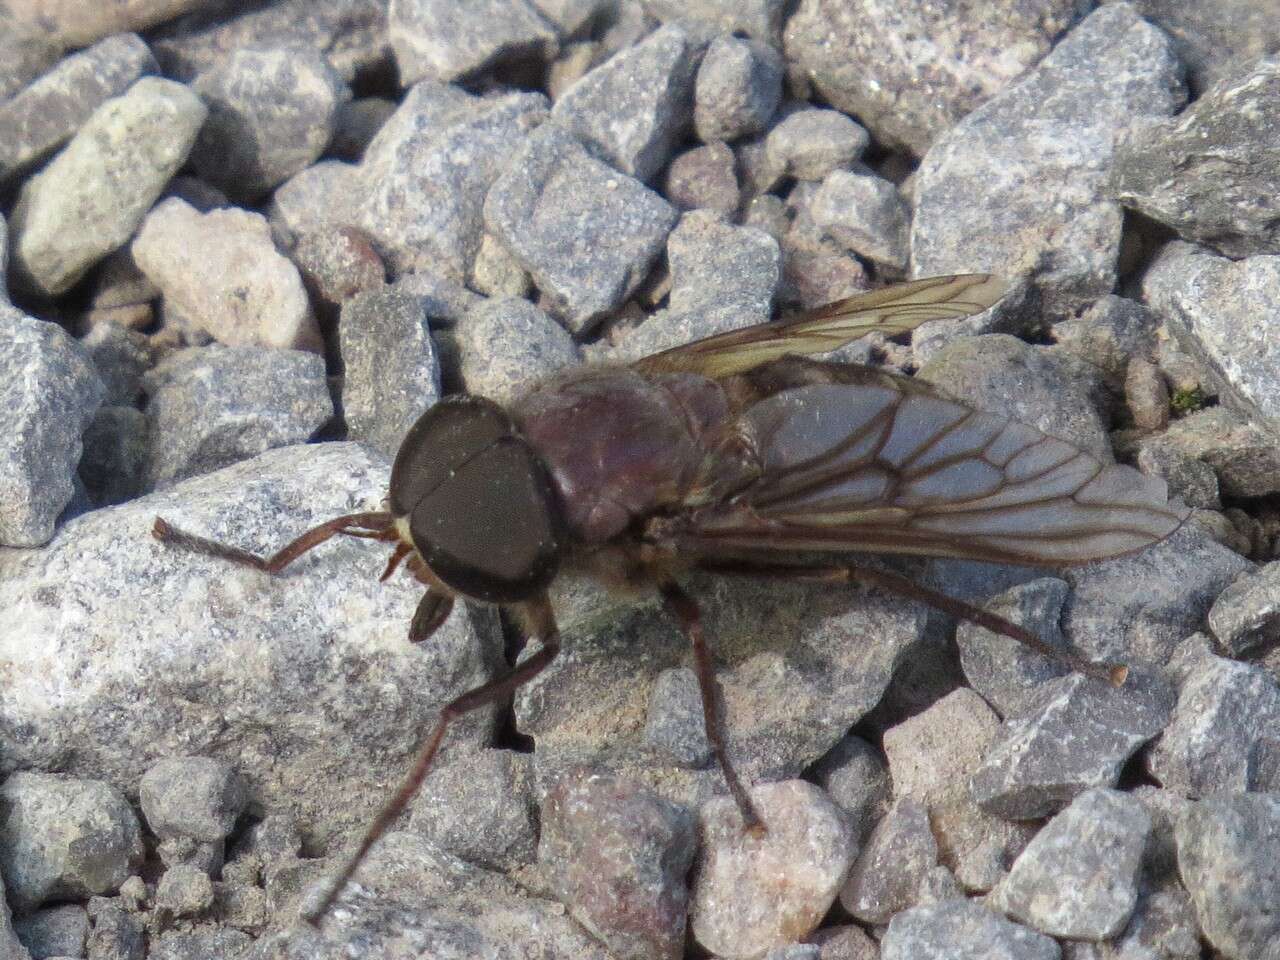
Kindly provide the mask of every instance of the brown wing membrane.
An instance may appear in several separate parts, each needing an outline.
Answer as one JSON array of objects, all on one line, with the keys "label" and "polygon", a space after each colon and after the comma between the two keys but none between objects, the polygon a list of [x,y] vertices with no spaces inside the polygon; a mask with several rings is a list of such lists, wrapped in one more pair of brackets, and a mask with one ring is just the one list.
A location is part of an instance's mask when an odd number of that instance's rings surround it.
[{"label": "brown wing membrane", "polygon": [[1170,535],[1186,517],[1186,509],[1168,504],[1165,484],[1124,465],[1104,464],[1091,455],[1024,424],[924,391],[898,389],[887,376],[873,384],[825,383],[791,389],[750,406],[738,419],[739,434],[759,460],[761,475],[727,502],[692,511],[674,536],[683,546],[708,555],[758,549],[857,551],[942,556],[1034,565],[1063,565],[1119,555],[1142,549]]},{"label": "brown wing membrane", "polygon": [[929,320],[960,318],[981,312],[996,303],[1006,291],[1004,282],[985,273],[935,277],[904,283],[861,294],[792,317],[735,330],[676,347],[637,361],[633,367],[643,374],[691,372],[714,378],[740,373],[787,354],[815,355],[830,352],[875,330],[890,336],[909,331]]}]

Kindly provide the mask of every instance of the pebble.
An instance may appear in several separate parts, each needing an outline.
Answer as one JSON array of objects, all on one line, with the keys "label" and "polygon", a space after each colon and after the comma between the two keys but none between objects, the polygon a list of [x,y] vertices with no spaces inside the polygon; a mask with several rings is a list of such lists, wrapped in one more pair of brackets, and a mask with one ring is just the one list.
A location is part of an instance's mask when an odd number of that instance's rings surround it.
[{"label": "pebble", "polygon": [[59,42],[70,48],[84,46],[98,39],[126,31],[140,31],[210,4],[210,0],[119,0],[107,5],[68,3],[48,3],[41,0],[9,0],[10,13],[19,21],[38,21],[42,29],[57,37]]},{"label": "pebble", "polygon": [[1222,650],[1232,657],[1239,657],[1261,647],[1272,647],[1280,638],[1280,562],[1273,562],[1243,573],[1220,594],[1209,611],[1208,625]]},{"label": "pebble", "polygon": [[[90,929],[89,917],[86,908],[78,904],[66,904],[38,910],[14,921],[14,930],[20,943],[31,954],[32,960],[60,957],[83,957]],[[9,957],[0,946],[0,956]]]},{"label": "pebble", "polygon": [[201,756],[167,758],[151,766],[142,777],[140,788],[140,803],[149,828],[161,838],[184,837],[207,842],[221,841],[230,834],[246,803],[245,786],[232,767],[225,762]]},{"label": "pebble", "polygon": [[92,266],[129,240],[167,183],[187,158],[207,111],[198,97],[183,85],[155,77],[143,77],[120,96],[105,101],[85,122],[68,145],[42,171],[24,182],[11,215],[13,269],[18,282],[46,297],[63,293],[83,277]]},{"label": "pebble", "polygon": [[175,917],[191,917],[206,912],[214,903],[214,887],[207,873],[192,865],[178,864],[169,867],[161,877],[157,885],[155,897],[155,909]]},{"label": "pebble", "polygon": [[937,864],[938,846],[931,830],[927,808],[917,801],[905,796],[893,805],[870,833],[840,894],[841,905],[856,919],[871,924],[886,923],[897,913],[915,905],[925,876]]},{"label": "pebble", "polygon": [[1049,937],[1007,920],[975,902],[958,899],[912,908],[893,917],[881,941],[880,960],[1059,960],[1061,952],[1057,943]]},{"label": "pebble", "polygon": [[775,49],[765,43],[720,34],[708,46],[695,78],[694,97],[694,127],[699,139],[708,144],[718,141],[731,141],[764,132],[778,108],[782,93],[783,63]]},{"label": "pebble", "polygon": [[712,760],[712,747],[706,732],[701,696],[696,675],[690,668],[679,667],[663,671],[657,678],[653,686],[644,729],[644,742],[660,750],[674,763],[693,769],[705,768]]},{"label": "pebble", "polygon": [[337,160],[322,160],[292,177],[274,191],[267,211],[274,235],[278,237],[281,246],[286,248],[297,242],[297,236],[311,233],[320,233],[359,224],[358,206],[365,190],[359,166]]},{"label": "pebble", "polygon": [[866,740],[851,734],[843,739],[816,763],[813,773],[815,780],[845,812],[855,829],[855,834],[860,840],[887,813],[893,792],[887,764],[882,754]]},{"label": "pebble", "polygon": [[728,218],[733,216],[739,208],[740,198],[733,151],[722,142],[713,142],[684,151],[673,158],[666,172],[663,190],[664,196],[680,210],[707,209]]},{"label": "pebble", "polygon": [[549,63],[558,51],[556,32],[531,0],[472,0],[461,7],[450,0],[398,0],[389,7],[388,35],[399,71],[400,82],[406,86],[425,79],[447,82],[466,79],[489,68],[526,58]]},{"label": "pebble", "polygon": [[857,255],[894,271],[905,271],[908,260],[909,209],[894,184],[879,177],[837,168],[826,175],[808,207],[814,222],[844,248]]},{"label": "pebble", "polygon": [[847,116],[837,110],[814,108],[793,110],[770,129],[764,143],[770,161],[784,175],[807,181],[822,181],[835,170],[847,168],[865,152],[871,142],[867,131]]},{"label": "pebble", "polygon": [[535,384],[579,363],[579,351],[569,332],[528,301],[515,298],[492,298],[470,310],[450,331],[453,347],[457,352],[459,380],[467,392],[508,403]]}]

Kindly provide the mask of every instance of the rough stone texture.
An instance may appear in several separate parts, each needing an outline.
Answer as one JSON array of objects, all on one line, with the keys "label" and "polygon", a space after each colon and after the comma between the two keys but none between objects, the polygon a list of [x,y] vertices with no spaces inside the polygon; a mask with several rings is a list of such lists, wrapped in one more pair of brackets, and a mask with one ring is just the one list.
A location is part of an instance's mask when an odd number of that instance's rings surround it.
[{"label": "rough stone texture", "polygon": [[484,223],[534,279],[551,312],[577,334],[589,330],[599,318],[623,303],[645,276],[677,218],[676,210],[637,181],[592,158],[577,140],[552,124],[535,132],[492,187],[484,204]]},{"label": "rough stone texture", "polygon": [[0,788],[4,814],[0,827],[0,861],[7,884],[9,901],[19,913],[29,912],[49,900],[80,899],[97,894],[114,893],[125,879],[141,865],[144,850],[137,818],[122,794],[107,783],[33,772],[20,772],[11,775]]},{"label": "rough stone texture", "polygon": [[319,351],[322,342],[297,268],[275,250],[266,221],[261,215],[240,209],[221,209],[202,214],[181,199],[171,198],[158,205],[146,218],[131,248],[138,265],[163,293],[167,305],[179,311],[186,324],[228,346],[258,345]]},{"label": "rough stone texture", "polygon": [[488,749],[476,752],[461,752],[433,770],[411,804],[410,829],[464,860],[496,869],[510,869],[534,861],[537,843],[532,792],[532,762],[530,756],[508,750]]},{"label": "rough stone texture", "polygon": [[297,236],[358,225],[360,221],[359,204],[366,191],[359,167],[336,160],[324,160],[301,171],[274,191],[268,213],[273,231],[281,240],[281,246],[287,246],[296,240]]},{"label": "rough stone texture", "polygon": [[204,957],[218,957],[227,960],[243,960],[253,944],[252,938],[240,931],[216,927],[198,926],[190,930],[174,930],[166,931],[152,941],[147,960],[197,960]]},{"label": "rough stone texture", "polygon": [[1280,491],[1280,434],[1275,425],[1264,419],[1247,420],[1223,407],[1210,407],[1173,421],[1163,434],[1144,443],[1144,447],[1169,450],[1195,459],[1210,467],[1220,484],[1222,494],[1233,497],[1259,497]]},{"label": "rough stone texture", "polygon": [[1155,364],[1135,355],[1128,365],[1125,383],[1125,401],[1136,427],[1141,430],[1157,431],[1166,428],[1170,419],[1170,391],[1167,383]]},{"label": "rough stone texture", "polygon": [[355,294],[381,288],[386,278],[385,266],[365,234],[351,226],[307,233],[300,235],[290,257],[297,266],[318,311],[328,317]]},{"label": "rough stone texture", "polygon": [[833,171],[847,168],[864,153],[871,141],[865,129],[848,117],[836,110],[816,108],[804,108],[791,111],[769,131],[764,141],[768,163],[782,175],[808,181],[821,181]]},{"label": "rough stone texture", "polygon": [[1122,690],[1098,680],[1074,674],[1044,683],[1023,713],[1008,720],[971,781],[971,793],[985,812],[1007,819],[1024,820],[1047,816],[1067,806],[1076,797],[1090,788],[1115,786],[1125,761],[1166,725],[1172,705],[1160,682],[1132,675]]},{"label": "rough stone texture", "polygon": [[858,857],[840,894],[840,903],[856,919],[869,923],[884,923],[901,911],[915,905],[925,876],[937,863],[938,845],[932,833],[927,809],[916,800],[905,797],[898,800],[872,831]]},{"label": "rough stone texture", "polygon": [[261,43],[267,37],[273,45],[306,48],[321,52],[347,83],[359,72],[378,68],[391,59],[387,43],[387,5],[385,0],[280,0],[267,6],[238,4],[230,12],[218,4],[207,17],[189,18],[160,29],[151,46],[166,75],[186,82],[226,61],[235,52]]},{"label": "rough stone texture", "polygon": [[489,299],[469,311],[448,333],[457,355],[457,369],[461,383],[467,392],[507,403],[536,383],[579,362],[579,350],[566,330],[528,301],[514,298]]},{"label": "rough stone texture", "polygon": [[8,0],[9,12],[20,22],[36,24],[68,48],[85,46],[101,38],[126,31],[140,31],[211,4],[211,0],[118,0],[106,5],[84,4],[76,0]]},{"label": "rough stone texture", "polygon": [[74,496],[73,479],[82,451],[81,437],[100,403],[105,390],[85,350],[56,325],[31,318],[11,307],[0,306],[0,449],[0,545],[33,547],[43,544],[53,536],[55,521]]},{"label": "rough stone texture", "polygon": [[556,32],[530,0],[475,0],[462,4],[449,0],[391,0],[388,9],[388,36],[398,66],[400,83],[407,86],[424,79],[448,82],[470,77],[506,62],[533,59],[550,62],[558,51]]},{"label": "rough stone texture", "polygon": [[[51,546],[37,553],[0,552],[0,605],[19,626],[0,635],[0,671],[6,678],[6,696],[0,704],[0,754],[9,768],[60,769],[134,790],[144,771],[163,756],[199,754],[232,763],[246,781],[252,808],[294,812],[314,844],[365,825],[407,767],[420,737],[444,702],[492,677],[503,642],[490,621],[459,607],[428,645],[413,647],[404,638],[423,589],[403,573],[379,585],[388,552],[364,541],[336,537],[298,561],[279,578],[156,543],[150,535],[157,514],[182,528],[265,554],[302,531],[340,514],[377,509],[387,491],[387,463],[358,444],[331,443],[281,449],[130,503],[77,517]],[[447,744],[483,741],[491,731],[491,711],[479,711],[453,725]]]},{"label": "rough stone texture", "polygon": [[323,359],[314,353],[257,346],[227,346],[213,344],[177,351],[146,374],[145,381],[149,398],[147,409],[150,455],[145,476],[148,488],[155,489],[256,456],[266,450],[306,442],[333,416],[333,406],[326,383]]},{"label": "rough stone texture", "polygon": [[628,361],[706,336],[771,319],[774,297],[781,278],[781,253],[775,240],[757,228],[727,224],[705,210],[686,213],[667,239],[667,258],[673,281],[666,310],[647,316],[637,328],[628,332],[606,355],[612,361]]},{"label": "rough stone texture", "polygon": [[1056,344],[1103,369],[1110,385],[1118,387],[1122,384],[1130,356],[1148,354],[1156,342],[1156,331],[1160,321],[1149,308],[1135,301],[1110,294],[1099,299],[1080,316],[1053,324],[1051,332]]},{"label": "rough stone texture", "polygon": [[143,77],[123,95],[104,102],[84,124],[69,144],[45,169],[24,183],[9,221],[13,239],[13,267],[18,281],[49,297],[67,291],[95,263],[128,241],[171,177],[184,162],[207,112],[197,96],[183,85],[156,77]]},{"label": "rough stone texture", "polygon": [[813,776],[848,816],[857,838],[862,839],[877,821],[887,812],[892,791],[887,764],[879,751],[868,742],[856,736],[851,735],[844,738],[814,765]]},{"label": "rough stone texture", "polygon": [[1261,646],[1273,647],[1280,639],[1280,562],[1274,562],[1243,574],[1234,581],[1219,595],[1209,613],[1208,625],[1223,650],[1230,656],[1237,657]]},{"label": "rough stone texture", "polygon": [[815,929],[835,899],[857,852],[857,843],[841,810],[818,788],[801,780],[757,786],[750,795],[769,831],[761,837],[743,830],[741,815],[731,799],[716,799],[704,805],[699,814],[699,830],[702,843],[701,857],[695,869],[689,922],[693,936],[702,947],[725,957],[758,957],[768,949],[803,939]]},{"label": "rough stone texture", "polygon": [[543,800],[538,855],[540,866],[557,898],[566,903],[572,915],[619,957],[676,960],[683,956],[689,896],[685,878],[693,859],[695,834],[691,812],[623,780],[596,774],[562,780]]},{"label": "rough stone texture", "polygon": [[726,218],[732,217],[739,209],[740,199],[733,152],[721,141],[689,149],[676,156],[669,166],[664,178],[663,193],[680,210],[705,209],[710,210]]},{"label": "rough stone texture", "polygon": [[377,133],[398,107],[395,101],[379,97],[361,97],[339,103],[337,110],[334,134],[327,150],[328,154],[338,159],[353,162],[359,161]]},{"label": "rough stone texture", "polygon": [[490,98],[472,97],[456,87],[425,80],[413,88],[367,149],[359,171],[367,189],[358,211],[359,223],[373,238],[395,273],[449,267],[460,281],[466,277],[480,245],[484,229],[482,218],[486,195],[504,170],[520,167],[521,145],[529,132],[546,118],[546,98],[539,94],[513,93]]},{"label": "rough stone texture", "polygon": [[92,327],[80,342],[87,351],[105,387],[103,402],[108,405],[131,405],[137,403],[143,393],[142,376],[154,363],[153,351],[146,336],[113,323],[103,323]]},{"label": "rough stone texture", "polygon": [[1181,347],[1209,368],[1216,391],[1231,408],[1247,417],[1280,417],[1280,383],[1273,373],[1280,362],[1280,321],[1275,319],[1280,302],[1280,256],[1258,256],[1235,262],[1185,243],[1173,243],[1164,248],[1143,278],[1143,293],[1150,306],[1164,317]]},{"label": "rough stone texture", "polygon": [[116,906],[113,901],[97,900],[90,903],[97,908],[90,913],[93,924],[87,944],[87,955],[94,960],[142,960],[145,956],[145,931],[140,919]]},{"label": "rough stone texture", "polygon": [[819,947],[818,960],[879,960],[879,946],[860,927],[853,925],[822,928],[809,936],[808,941]]},{"label": "rough stone texture", "polygon": [[230,765],[211,757],[168,757],[147,770],[140,783],[140,803],[150,829],[161,838],[181,836],[208,842],[220,841],[230,834],[246,802],[244,785]]},{"label": "rough stone texture", "polygon": [[1184,239],[1207,245],[1232,258],[1280,253],[1280,236],[1275,223],[1280,210],[1270,185],[1274,180],[1280,156],[1274,137],[1280,117],[1276,103],[1280,90],[1280,57],[1259,59],[1246,73],[1222,80],[1177,117],[1139,123],[1118,139],[1112,184],[1120,201],[1175,230]]},{"label": "rough stone texture", "polygon": [[780,46],[782,21],[786,10],[785,0],[641,0],[645,12],[663,22],[674,19],[702,24],[721,34],[749,37],[756,41],[776,47]]},{"label": "rough stone texture", "polygon": [[[1041,685],[1068,672],[1064,666],[1033,651],[1017,641],[967,621],[957,624],[956,640],[965,674],[971,686],[1004,718],[1023,713],[1035,699]],[[1026,629],[1044,641],[1068,653],[1060,626],[1062,609],[1069,592],[1068,584],[1058,578],[1041,578],[1011,588],[984,604],[986,609]]]},{"label": "rough stone texture", "polygon": [[339,346],[345,371],[342,395],[343,411],[351,438],[365,440],[390,459],[396,454],[407,430],[441,395],[439,363],[427,321],[428,314],[422,299],[392,288],[382,288],[359,294],[344,303],[339,324]]},{"label": "rough stone texture", "polygon": [[781,100],[783,69],[781,58],[773,48],[762,43],[722,35],[715,38],[708,47],[695,78],[694,127],[698,137],[705,143],[734,140],[763,132],[776,111]]},{"label": "rough stone texture", "polygon": [[208,875],[194,866],[179,863],[165,871],[157,885],[155,896],[155,909],[177,917],[190,917],[203,913],[214,904],[214,887]]},{"label": "rough stone texture", "polygon": [[917,201],[912,226],[912,274],[919,276],[986,269],[1007,276],[1030,274],[1051,318],[1060,319],[1092,303],[1115,287],[1122,213],[1107,184],[1114,136],[1142,116],[1171,116],[1184,102],[1179,66],[1164,35],[1123,4],[1099,8],[1074,30],[1024,79],[961,120],[932,146],[916,174]]},{"label": "rough stone texture", "polygon": [[532,283],[530,277],[500,242],[490,235],[484,234],[471,269],[469,284],[482,295],[493,297],[525,297],[529,294]]},{"label": "rough stone texture", "polygon": [[1171,721],[1148,755],[1147,768],[1162,786],[1189,797],[1202,797],[1219,792],[1241,792],[1256,788],[1258,751],[1266,747],[1265,738],[1274,733],[1280,721],[1280,685],[1261,667],[1211,656],[1196,659],[1183,680]]},{"label": "rough stone texture", "polygon": [[0,79],[0,104],[16,95],[55,65],[64,52],[62,47],[55,37],[51,37],[36,24],[17,21],[6,17],[5,29],[0,32]]},{"label": "rough stone texture", "polygon": [[133,33],[108,38],[88,48],[65,58],[36,81],[6,101],[0,96],[0,183],[11,179],[48,156],[70,139],[104,101],[123,94],[140,76],[156,71],[157,66],[145,43]]},{"label": "rough stone texture", "polygon": [[1128,922],[1138,900],[1138,871],[1152,820],[1138,801],[1116,790],[1095,789],[1083,793],[1036,834],[991,897],[990,905],[1047,934],[1068,939],[1099,941],[1117,936]]},{"label": "rough stone texture", "polygon": [[1232,960],[1272,960],[1280,955],[1280,918],[1272,907],[1280,896],[1280,798],[1272,793],[1213,796],[1189,807],[1177,821],[1176,832],[1179,871],[1192,900],[1200,930],[1213,947]]},{"label": "rough stone texture", "polygon": [[890,2],[849,4],[834,0],[802,0],[785,29],[786,53],[822,97],[842,111],[858,117],[885,146],[904,147],[918,155],[954,123],[1023,74],[1049,51],[1055,40],[1080,17],[1080,5],[1064,0],[1012,1],[995,4],[902,4]]},{"label": "rough stone texture", "polygon": [[552,110],[552,118],[582,142],[594,154],[609,162],[619,171],[646,183],[661,169],[692,120],[695,71],[706,46],[676,24],[664,26],[633,47],[616,55],[591,71],[560,97]]},{"label": "rough stone texture", "polygon": [[964,900],[949,900],[904,911],[893,918],[881,942],[880,960],[1059,960],[1061,953],[1055,940],[1009,921],[976,903]]},{"label": "rough stone texture", "polygon": [[827,175],[809,205],[809,212],[815,223],[844,248],[866,259],[896,271],[904,271],[908,260],[908,236],[910,213],[897,188],[890,182],[879,177],[837,168]]},{"label": "rough stone texture", "polygon": [[1116,944],[1118,956],[1155,957],[1170,960],[1200,960],[1202,953],[1199,930],[1190,896],[1179,885],[1140,895],[1132,919]]},{"label": "rough stone texture", "polygon": [[[39,910],[15,922],[14,929],[21,944],[30,952],[31,960],[60,957],[83,957],[90,928],[89,919],[86,909],[78,904],[68,904]],[[14,953],[6,953],[4,947],[0,945],[0,956],[8,960],[18,960]]]},{"label": "rough stone texture", "polygon": [[147,465],[150,455],[149,431],[146,413],[131,406],[103,406],[97,410],[82,436],[83,452],[79,460],[78,475],[92,501],[99,506],[118,504],[140,495],[145,490]]},{"label": "rough stone texture", "polygon": [[343,82],[320,52],[282,46],[258,47],[236,51],[223,63],[200,75],[192,85],[210,111],[191,152],[191,161],[201,177],[239,201],[252,201],[316,161],[335,133],[338,104],[351,95]]},{"label": "rough stone texture", "polygon": [[673,668],[660,673],[654,683],[644,728],[644,742],[658,749],[675,764],[693,769],[707,767],[713,756],[711,744],[706,731],[701,697],[696,674],[688,668]]}]

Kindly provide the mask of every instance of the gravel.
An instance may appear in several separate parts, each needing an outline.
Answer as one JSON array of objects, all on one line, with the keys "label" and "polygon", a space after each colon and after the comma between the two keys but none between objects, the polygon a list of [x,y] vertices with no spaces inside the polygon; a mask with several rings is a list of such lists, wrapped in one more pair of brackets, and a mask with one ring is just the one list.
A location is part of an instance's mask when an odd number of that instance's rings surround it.
[{"label": "gravel", "polygon": [[[1201,960],[1277,960],[1280,814],[1280,382],[1276,25],[1241,0],[894,4],[845,0],[124,0],[109,4],[9,0],[0,25],[0,777],[0,960],[275,960],[438,957],[442,960]],[[1011,284],[995,308],[889,339],[871,332],[835,358],[917,376],[940,390],[1162,479],[1194,516],[1161,544],[1108,561],[1041,570],[936,558],[870,561],[1016,623],[1061,651],[1130,668],[1119,689],[1064,667],[1000,634],[868,586],[752,582],[691,572],[722,703],[724,748],[763,817],[764,832],[744,832],[707,732],[696,662],[686,636],[614,551],[578,551],[550,587],[563,651],[535,681],[453,725],[435,767],[317,930],[300,922],[402,779],[443,705],[530,656],[522,611],[461,602],[427,643],[406,642],[429,573],[403,565],[381,584],[391,546],[336,536],[274,576],[157,544],[154,518],[265,556],[325,519],[384,509],[392,462],[409,427],[442,398],[467,390],[518,410],[524,390],[585,365],[616,364],[907,278],[985,270]],[[682,374],[663,382],[691,426],[702,416],[700,381]],[[758,438],[728,429],[706,441],[745,462]]]}]

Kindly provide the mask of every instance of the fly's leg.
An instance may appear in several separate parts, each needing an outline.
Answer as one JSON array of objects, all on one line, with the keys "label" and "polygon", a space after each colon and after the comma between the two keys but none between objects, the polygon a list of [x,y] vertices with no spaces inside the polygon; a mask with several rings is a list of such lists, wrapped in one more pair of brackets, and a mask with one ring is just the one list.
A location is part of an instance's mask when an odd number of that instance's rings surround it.
[{"label": "fly's leg", "polygon": [[792,565],[748,560],[719,560],[708,558],[697,563],[700,569],[722,574],[772,579],[833,583],[862,582],[921,602],[953,617],[969,621],[990,631],[1013,639],[1039,654],[1069,669],[1104,681],[1115,687],[1123,686],[1128,674],[1128,667],[1118,664],[1095,663],[1050,645],[1031,632],[994,613],[922,586],[901,575],[857,565],[823,566]]},{"label": "fly's leg", "polygon": [[342,516],[319,525],[305,532],[270,557],[264,558],[237,547],[195,535],[176,528],[159,516],[155,520],[151,534],[160,542],[185,550],[225,560],[272,574],[278,574],[289,564],[310,550],[338,534],[382,540],[394,539],[393,515],[383,512],[369,512]]},{"label": "fly's leg", "polygon": [[703,709],[705,730],[732,796],[742,815],[745,829],[758,833],[764,831],[764,824],[742,784],[727,755],[722,719],[722,700],[709,649],[705,640],[700,609],[696,601],[675,584],[669,582],[661,585],[659,591],[667,610],[677,621],[693,648]]},{"label": "fly's leg", "polygon": [[434,728],[420,747],[411,770],[389,802],[383,807],[365,833],[355,853],[345,864],[319,904],[305,913],[303,918],[315,925],[326,914],[372,847],[404,810],[425,780],[451,722],[466,713],[502,700],[538,675],[555,658],[560,648],[559,632],[548,600],[543,596],[518,608],[528,622],[529,631],[540,643],[540,649],[504,676],[463,694],[442,708]]}]

